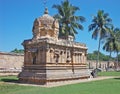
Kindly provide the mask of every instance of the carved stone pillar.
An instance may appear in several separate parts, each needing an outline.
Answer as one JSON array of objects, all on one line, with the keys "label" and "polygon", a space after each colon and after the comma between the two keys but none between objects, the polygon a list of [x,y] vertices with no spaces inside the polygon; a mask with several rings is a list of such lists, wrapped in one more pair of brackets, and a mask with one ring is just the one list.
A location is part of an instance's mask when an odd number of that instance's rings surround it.
[{"label": "carved stone pillar", "polygon": [[79,63],[81,63],[81,58],[79,53]]},{"label": "carved stone pillar", "polygon": [[79,62],[79,52],[78,54],[78,64]]},{"label": "carved stone pillar", "polygon": [[54,62],[53,61],[53,54],[52,56],[53,52],[54,51],[50,50],[50,63]]},{"label": "carved stone pillar", "polygon": [[82,63],[84,63],[84,52],[82,55]]},{"label": "carved stone pillar", "polygon": [[61,51],[60,54],[60,63],[63,63],[63,51]]},{"label": "carved stone pillar", "polygon": [[46,62],[49,63],[50,63],[50,53],[49,49],[46,53]]},{"label": "carved stone pillar", "polygon": [[86,60],[87,58],[85,53],[84,58],[84,63],[86,63]]},{"label": "carved stone pillar", "polygon": [[75,54],[73,52],[73,63],[75,63]]},{"label": "carved stone pillar", "polygon": [[82,54],[80,54],[80,63],[82,63]]},{"label": "carved stone pillar", "polygon": [[43,50],[42,55],[43,58],[42,59],[43,62],[41,63],[45,63],[46,61],[46,52],[47,51]]},{"label": "carved stone pillar", "polygon": [[67,60],[67,53],[68,52],[64,51],[64,60],[65,64]]},{"label": "carved stone pillar", "polygon": [[81,54],[81,63],[83,63],[83,54]]},{"label": "carved stone pillar", "polygon": [[40,63],[43,63],[43,50],[40,50],[40,58],[39,56],[40,60]]},{"label": "carved stone pillar", "polygon": [[27,62],[31,65],[32,65],[33,59],[31,52],[29,52],[28,55],[29,62]]},{"label": "carved stone pillar", "polygon": [[39,49],[38,51],[38,64],[42,63],[41,62],[40,60],[41,58],[41,54]]},{"label": "carved stone pillar", "polygon": [[77,52],[77,63],[79,63],[79,54]]},{"label": "carved stone pillar", "polygon": [[24,56],[24,64],[25,66],[28,62],[28,54],[27,53],[29,52],[25,51]]}]

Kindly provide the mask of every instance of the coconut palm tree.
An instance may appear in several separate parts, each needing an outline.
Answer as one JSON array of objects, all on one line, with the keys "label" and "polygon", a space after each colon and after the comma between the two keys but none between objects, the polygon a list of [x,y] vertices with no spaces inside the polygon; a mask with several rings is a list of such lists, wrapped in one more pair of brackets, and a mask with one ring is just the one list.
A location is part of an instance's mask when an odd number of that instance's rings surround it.
[{"label": "coconut palm tree", "polygon": [[110,52],[108,64],[107,68],[109,68],[109,63],[111,58],[111,54],[114,50],[114,42],[115,38],[114,33],[115,30],[113,26],[109,29],[109,32],[106,38],[105,37],[105,42],[103,47],[103,51],[104,50],[108,52]]},{"label": "coconut palm tree", "polygon": [[119,58],[118,55],[120,51],[120,29],[118,28],[116,28],[114,32],[115,33],[114,36],[114,52],[118,53],[117,54],[116,58],[117,56],[117,64],[119,62]]},{"label": "coconut palm tree", "polygon": [[[111,57],[111,52],[113,52],[113,51],[117,53],[117,64],[118,62],[118,54],[120,51],[120,29],[118,28],[114,28],[113,26],[109,29],[109,33],[106,39],[105,38],[105,43],[103,47],[103,49],[107,51],[108,52],[110,52],[110,59]],[[108,62],[108,68],[109,66],[109,60]]]},{"label": "coconut palm tree", "polygon": [[61,37],[67,39],[68,36],[70,35],[74,37],[75,39],[75,35],[79,33],[77,31],[78,29],[83,30],[83,26],[79,23],[81,22],[84,22],[85,20],[86,19],[82,16],[77,16],[75,15],[76,11],[80,10],[79,7],[74,6],[71,4],[70,3],[68,0],[65,0],[61,2],[61,5],[53,5],[53,9],[54,8],[58,10],[58,14],[57,14],[54,16],[57,20],[58,18],[59,24],[60,29],[59,27],[60,31],[59,29],[59,37]]},{"label": "coconut palm tree", "polygon": [[101,40],[105,37],[106,37],[107,32],[109,32],[109,28],[111,25],[112,20],[113,19],[109,18],[109,14],[108,13],[104,13],[104,11],[103,10],[99,10],[96,17],[95,15],[94,18],[92,20],[92,24],[90,24],[88,28],[89,28],[89,31],[93,31],[92,37],[93,39],[97,39],[99,37],[98,52],[97,60],[96,64],[96,68],[98,68],[99,58],[100,46]]}]

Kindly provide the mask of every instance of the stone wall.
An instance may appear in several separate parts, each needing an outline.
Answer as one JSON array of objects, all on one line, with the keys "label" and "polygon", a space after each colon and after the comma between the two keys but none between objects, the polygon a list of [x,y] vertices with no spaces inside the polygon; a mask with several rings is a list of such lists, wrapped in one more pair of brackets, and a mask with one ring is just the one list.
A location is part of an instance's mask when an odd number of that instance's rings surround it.
[{"label": "stone wall", "polygon": [[[104,70],[106,70],[106,69],[108,66],[108,61],[99,61],[98,67]],[[90,69],[95,69],[96,67],[96,61],[94,60],[87,60],[87,63]],[[115,68],[116,66],[115,67],[115,62],[111,61],[109,63],[109,67],[111,68]]]},{"label": "stone wall", "polygon": [[[21,70],[23,65],[24,59],[24,55],[22,54],[18,54],[10,53],[0,52],[0,70]],[[96,68],[96,61],[91,61],[93,60],[89,61],[88,59],[87,64],[90,68]],[[103,68],[104,70],[107,66],[107,61],[102,61],[103,62],[100,62],[102,70]],[[110,62],[110,66],[112,67],[116,67],[115,66],[114,62]]]},{"label": "stone wall", "polygon": [[23,65],[24,59],[24,55],[23,54],[19,54],[11,53],[0,52],[0,70],[21,70],[21,69]]}]

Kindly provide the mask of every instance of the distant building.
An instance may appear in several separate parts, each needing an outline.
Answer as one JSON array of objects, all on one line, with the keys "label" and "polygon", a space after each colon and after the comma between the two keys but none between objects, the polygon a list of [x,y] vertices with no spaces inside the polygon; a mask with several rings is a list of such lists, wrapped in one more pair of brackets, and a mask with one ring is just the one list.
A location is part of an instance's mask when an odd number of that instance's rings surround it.
[{"label": "distant building", "polygon": [[24,64],[22,72],[19,74],[19,78],[20,82],[36,84],[47,84],[47,82],[59,81],[70,80],[78,79],[89,78],[90,74],[88,71],[86,61],[87,48],[85,44],[83,44],[76,42],[73,41],[73,37],[71,36],[68,37],[68,40],[60,39],[58,39],[59,29],[59,22],[49,15],[48,14],[48,10],[46,9],[43,16],[36,19],[35,20],[33,26],[33,38],[28,40],[24,40],[23,45],[25,50],[24,59]]}]

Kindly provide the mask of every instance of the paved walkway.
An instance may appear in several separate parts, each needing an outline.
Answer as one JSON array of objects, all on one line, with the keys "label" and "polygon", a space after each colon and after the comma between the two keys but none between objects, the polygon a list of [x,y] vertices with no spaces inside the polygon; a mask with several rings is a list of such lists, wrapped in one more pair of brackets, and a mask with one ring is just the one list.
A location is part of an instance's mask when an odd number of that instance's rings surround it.
[{"label": "paved walkway", "polygon": [[0,76],[16,76],[20,73],[0,73]]},{"label": "paved walkway", "polygon": [[[40,86],[40,87],[46,87],[46,88],[50,88],[50,87],[57,87],[57,86],[69,85],[69,84],[83,83],[83,82],[97,81],[97,80],[111,79],[111,78],[120,78],[120,76],[106,76],[106,77],[105,76],[102,76],[102,77],[97,77],[98,78],[80,79],[80,80],[60,81],[60,82],[52,82],[47,84],[47,85],[33,85],[33,84],[21,84],[21,83],[12,83],[12,84],[19,84],[19,85],[24,85],[24,86]],[[11,83],[10,84],[11,84]]]}]

